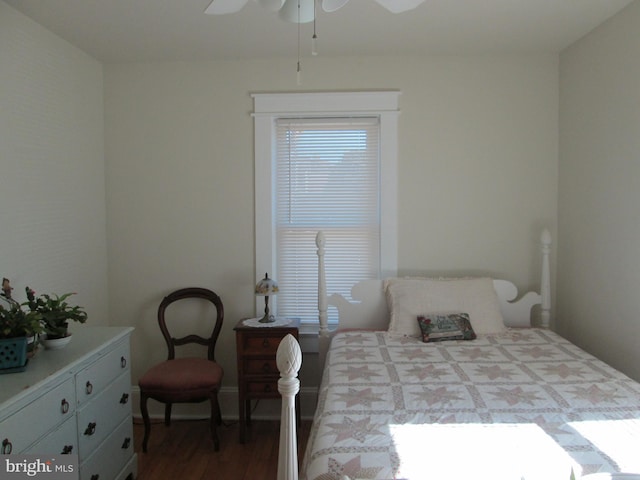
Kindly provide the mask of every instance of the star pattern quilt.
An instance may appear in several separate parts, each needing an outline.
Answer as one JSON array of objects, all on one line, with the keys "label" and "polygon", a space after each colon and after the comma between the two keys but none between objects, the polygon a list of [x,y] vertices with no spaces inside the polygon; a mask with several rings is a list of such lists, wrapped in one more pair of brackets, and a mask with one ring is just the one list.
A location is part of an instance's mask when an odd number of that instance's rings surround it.
[{"label": "star pattern quilt", "polygon": [[302,480],[418,479],[567,480],[598,472],[640,472],[640,385],[551,331],[533,329],[511,329],[501,335],[479,335],[477,339],[427,343],[413,337],[394,337],[385,332],[355,331],[338,333],[333,338],[319,392],[318,405],[300,476]]}]

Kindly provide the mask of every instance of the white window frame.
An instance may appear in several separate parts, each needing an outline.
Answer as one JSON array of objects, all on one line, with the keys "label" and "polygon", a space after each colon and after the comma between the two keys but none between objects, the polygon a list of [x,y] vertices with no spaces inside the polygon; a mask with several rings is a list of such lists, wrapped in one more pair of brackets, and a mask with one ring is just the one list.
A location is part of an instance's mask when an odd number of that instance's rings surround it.
[{"label": "white window frame", "polygon": [[[252,94],[254,105],[255,221],[255,248],[256,280],[267,272],[276,279],[274,210],[276,130],[276,119],[284,117],[291,118],[369,116],[378,117],[380,122],[380,230],[380,268],[382,278],[397,275],[397,196],[398,118],[399,114],[398,103],[400,91],[368,91],[364,92],[263,93]],[[264,299],[259,296],[256,300],[256,313],[264,309]],[[269,300],[272,308],[277,314],[277,296]],[[302,331],[317,333],[317,329],[310,326]],[[327,249],[330,253],[331,246],[328,240]]]}]

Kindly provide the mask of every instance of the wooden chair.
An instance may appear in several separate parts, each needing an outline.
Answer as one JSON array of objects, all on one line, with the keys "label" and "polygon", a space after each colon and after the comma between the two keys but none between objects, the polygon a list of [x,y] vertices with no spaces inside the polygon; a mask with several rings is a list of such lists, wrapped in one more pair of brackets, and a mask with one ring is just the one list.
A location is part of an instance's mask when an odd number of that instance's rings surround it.
[{"label": "wooden chair", "polygon": [[[139,379],[140,395],[140,407],[144,425],[143,452],[146,452],[151,426],[146,402],[150,398],[165,404],[165,425],[170,426],[172,403],[197,403],[209,400],[211,407],[210,429],[215,450],[219,451],[219,442],[215,426],[221,424],[221,415],[217,396],[220,388],[224,370],[215,360],[215,346],[222,327],[224,313],[222,301],[216,293],[208,289],[191,287],[177,290],[164,297],[158,308],[158,323],[168,348],[168,359],[152,367]],[[166,309],[170,304],[186,299],[201,299],[209,301],[215,306],[216,312],[215,323],[211,335],[207,338],[192,334],[177,338],[171,336],[165,320]],[[194,343],[207,347],[207,358],[190,357],[176,358],[175,347]]]}]

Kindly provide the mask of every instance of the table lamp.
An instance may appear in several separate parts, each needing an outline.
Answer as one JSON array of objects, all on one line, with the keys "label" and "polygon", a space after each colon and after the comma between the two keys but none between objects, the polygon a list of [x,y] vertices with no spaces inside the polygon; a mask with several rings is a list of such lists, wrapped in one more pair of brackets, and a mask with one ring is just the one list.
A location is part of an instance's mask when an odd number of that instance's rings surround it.
[{"label": "table lamp", "polygon": [[268,277],[268,273],[265,273],[265,277],[258,282],[255,287],[255,296],[265,296],[265,307],[263,319],[259,320],[260,323],[270,323],[275,321],[275,317],[269,313],[269,305],[268,307],[269,296],[277,294],[279,289],[276,281]]}]

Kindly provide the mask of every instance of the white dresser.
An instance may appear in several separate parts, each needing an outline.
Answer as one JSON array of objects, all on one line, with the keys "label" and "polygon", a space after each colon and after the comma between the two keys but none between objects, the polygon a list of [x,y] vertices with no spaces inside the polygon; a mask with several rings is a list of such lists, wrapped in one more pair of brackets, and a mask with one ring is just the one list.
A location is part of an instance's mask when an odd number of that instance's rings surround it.
[{"label": "white dresser", "polygon": [[21,453],[46,454],[78,453],[81,480],[123,480],[136,478],[137,457],[134,451],[131,401],[130,360],[130,335],[133,329],[129,327],[85,327],[77,329],[69,345],[60,350],[40,350],[29,362],[24,372],[0,375],[0,454]]}]

